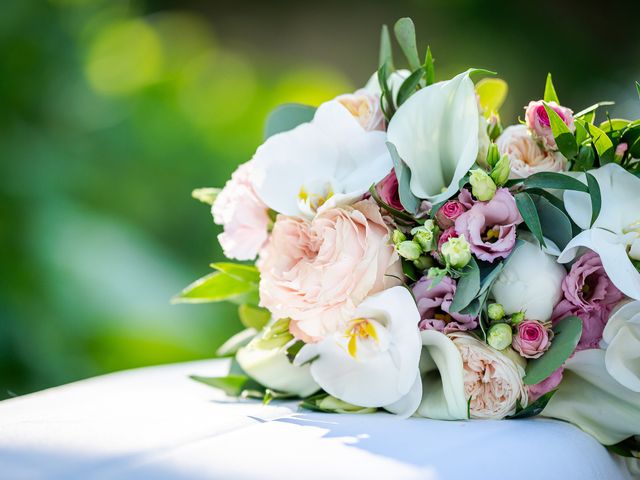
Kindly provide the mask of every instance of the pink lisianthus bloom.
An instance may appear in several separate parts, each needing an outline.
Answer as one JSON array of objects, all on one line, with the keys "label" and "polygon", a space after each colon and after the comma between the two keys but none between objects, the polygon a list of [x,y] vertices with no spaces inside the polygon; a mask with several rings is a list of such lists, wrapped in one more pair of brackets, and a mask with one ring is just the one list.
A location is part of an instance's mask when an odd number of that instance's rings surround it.
[{"label": "pink lisianthus bloom", "polygon": [[398,181],[394,170],[390,170],[392,171],[380,181],[376,187],[376,190],[382,201],[393,208],[400,211],[404,211],[404,207],[400,201],[398,186]]},{"label": "pink lisianthus bloom", "polygon": [[435,217],[438,224],[442,229],[447,229],[453,226],[457,218],[468,209],[459,201],[457,200],[450,200],[443,204],[436,214]]},{"label": "pink lisianthus bloom", "polygon": [[583,255],[575,262],[562,284],[562,289],[564,297],[556,306],[553,311],[552,320],[554,324],[560,320],[569,316],[577,316],[582,319],[583,325],[582,335],[578,344],[577,350],[597,348],[602,336],[603,331],[612,310],[625,296],[616,288],[607,275],[599,256],[594,252],[590,251]]},{"label": "pink lisianthus bloom", "polygon": [[385,119],[380,107],[380,96],[365,89],[360,89],[354,93],[341,95],[336,98],[357,120],[366,131],[381,130],[385,130]]},{"label": "pink lisianthus bloom", "polygon": [[513,337],[512,346],[522,357],[534,359],[538,358],[549,349],[553,335],[553,331],[549,330],[541,323],[535,320],[525,320],[518,324],[516,333]]},{"label": "pink lisianthus bloom", "polygon": [[[544,147],[548,150],[557,150],[557,146],[552,131],[548,114],[544,107],[544,102],[541,100],[537,101],[531,101],[526,108],[525,116],[526,124],[530,130],[537,138],[541,140]],[[551,101],[546,104],[556,112],[567,126],[572,133],[576,128],[574,122],[572,110],[557,104],[558,103]]]},{"label": "pink lisianthus bloom", "polygon": [[471,192],[467,189],[465,188],[460,191],[460,192],[458,196],[458,200],[466,210],[470,209],[476,202],[476,201],[473,197]]},{"label": "pink lisianthus bloom", "polygon": [[255,258],[259,251],[265,244],[268,238],[268,228],[270,221],[267,207],[258,197],[251,182],[252,170],[252,162],[250,161],[239,166],[228,181],[213,203],[211,210],[215,224],[223,226],[224,230],[218,237],[226,257],[241,260],[251,260]]},{"label": "pink lisianthus bloom", "polygon": [[477,327],[477,318],[470,315],[466,315],[450,311],[450,307],[454,297],[456,289],[456,284],[454,280],[446,276],[436,285],[432,287],[432,279],[427,277],[422,277],[413,287],[413,293],[416,300],[421,319],[419,326],[421,330],[431,329],[446,333],[461,331],[472,330]]},{"label": "pink lisianthus bloom", "polygon": [[309,338],[320,339],[346,325],[351,320],[358,305],[368,296],[400,283],[402,270],[399,258],[390,240],[390,231],[385,224],[379,208],[372,199],[359,201],[352,206],[328,209],[316,215],[313,220],[279,215],[275,222],[270,240],[267,245],[260,253],[260,259],[257,265],[261,275],[259,289],[262,306],[268,309],[274,318],[289,318],[294,321],[294,334],[299,338]]},{"label": "pink lisianthus bloom", "polygon": [[514,248],[516,240],[516,228],[523,220],[517,208],[514,198],[507,188],[499,188],[493,198],[486,202],[477,202],[468,210],[460,215],[455,222],[455,229],[458,235],[464,235],[470,245],[471,252],[481,260],[492,262],[498,258],[506,258]]},{"label": "pink lisianthus bloom", "polygon": [[564,367],[561,366],[556,370],[548,377],[542,381],[536,384],[528,386],[529,400],[530,402],[534,402],[543,395],[553,390],[558,387],[561,382],[563,378]]}]

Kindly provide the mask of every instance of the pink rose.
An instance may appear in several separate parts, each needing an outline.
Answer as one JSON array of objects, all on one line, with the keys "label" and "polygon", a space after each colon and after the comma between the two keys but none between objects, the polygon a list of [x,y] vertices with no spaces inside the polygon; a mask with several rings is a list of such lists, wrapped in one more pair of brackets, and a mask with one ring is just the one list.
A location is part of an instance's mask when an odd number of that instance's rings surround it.
[{"label": "pink rose", "polygon": [[306,336],[320,338],[341,328],[351,319],[357,306],[369,295],[398,284],[402,274],[399,258],[390,242],[390,232],[384,222],[379,209],[372,199],[361,201],[352,206],[328,209],[320,213],[311,221],[302,218],[279,215],[275,222],[270,240],[260,254],[258,265],[261,274],[260,291],[261,305],[267,308],[275,318],[289,318],[293,320],[298,337]]},{"label": "pink rose", "polygon": [[346,94],[338,96],[336,100],[342,104],[358,121],[363,128],[368,131],[379,130],[385,131],[385,122],[383,114],[380,108],[380,99],[378,95],[364,89],[361,89],[352,94]]},{"label": "pink rose", "polygon": [[553,335],[553,332],[549,330],[539,322],[535,320],[525,320],[518,324],[516,333],[513,337],[512,346],[520,355],[526,358],[539,358],[543,353],[549,349]]},{"label": "pink rose", "polygon": [[436,285],[432,287],[432,279],[423,276],[413,287],[413,292],[421,318],[419,325],[421,330],[431,329],[446,333],[457,331],[461,331],[472,330],[477,327],[477,319],[470,315],[465,315],[449,311],[456,289],[456,284],[454,280],[449,277],[445,277]]},{"label": "pink rose", "polygon": [[388,205],[397,210],[404,211],[404,207],[400,201],[398,189],[398,181],[394,170],[390,170],[392,171],[380,181],[376,187],[376,190],[381,199]]},{"label": "pink rose", "polygon": [[508,155],[511,169],[510,178],[525,178],[535,173],[548,171],[553,172],[559,172],[567,170],[567,160],[560,152],[548,151],[541,148],[539,144],[535,141],[526,125],[514,125],[506,128],[502,134],[496,139],[496,144],[500,153]]},{"label": "pink rose", "polygon": [[439,209],[435,216],[437,222],[442,229],[446,229],[452,227],[459,216],[468,209],[459,201],[455,200],[449,200]]},{"label": "pink rose", "polygon": [[563,376],[564,367],[562,366],[556,370],[548,377],[542,381],[536,384],[528,386],[529,400],[532,403],[545,394],[553,390],[558,387],[562,380]]},{"label": "pink rose", "polygon": [[241,260],[252,260],[268,240],[268,226],[270,221],[267,207],[258,197],[251,182],[252,169],[251,161],[239,166],[213,203],[211,210],[215,223],[224,227],[224,232],[217,236],[226,257]]},{"label": "pink rose", "polygon": [[597,348],[602,337],[602,333],[611,312],[615,305],[621,301],[624,296],[613,284],[606,273],[599,257],[595,252],[589,251],[583,255],[576,261],[563,281],[562,286],[564,297],[554,309],[552,319],[554,323],[568,316],[577,316],[581,318],[583,323],[583,331],[577,350]]},{"label": "pink rose", "polygon": [[506,188],[499,188],[489,202],[477,202],[468,210],[460,215],[455,222],[455,230],[459,236],[464,235],[470,245],[471,252],[480,259],[491,262],[498,258],[506,258],[514,248],[516,239],[516,228],[523,220],[517,208],[514,198]]},{"label": "pink rose", "polygon": [[[541,140],[545,148],[549,150],[557,150],[557,146],[550,125],[549,117],[544,107],[543,100],[531,101],[527,107],[525,112],[526,124],[530,130],[537,138]],[[567,126],[571,132],[575,132],[575,127],[572,110],[557,104],[556,102],[551,101],[546,104],[556,112]]]}]

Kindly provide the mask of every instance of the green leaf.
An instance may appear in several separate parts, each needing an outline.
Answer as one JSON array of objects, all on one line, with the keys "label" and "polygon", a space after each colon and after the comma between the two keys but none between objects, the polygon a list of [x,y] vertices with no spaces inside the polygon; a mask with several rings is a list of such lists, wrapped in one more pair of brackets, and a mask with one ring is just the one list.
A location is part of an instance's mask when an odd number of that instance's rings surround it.
[{"label": "green leaf", "polygon": [[219,262],[210,264],[210,267],[236,279],[242,281],[253,284],[253,285],[257,286],[260,279],[258,268],[252,265],[247,265],[228,262]]},{"label": "green leaf", "polygon": [[531,232],[536,238],[542,246],[546,246],[544,240],[539,216],[534,203],[530,195],[525,192],[520,192],[515,195],[515,199],[517,207],[524,221]]},{"label": "green leaf", "polygon": [[412,262],[405,259],[401,257],[401,263],[404,275],[408,278],[413,281],[417,281],[420,276],[415,266]]},{"label": "green leaf", "polygon": [[455,312],[459,312],[470,304],[474,300],[480,289],[480,273],[478,265],[473,257],[472,257],[469,263],[464,267],[462,276],[458,279],[454,298],[450,306],[450,311]]},{"label": "green leaf", "polygon": [[640,97],[640,82],[636,81],[635,83],[636,87],[639,97]]},{"label": "green leaf", "polygon": [[589,146],[581,146],[579,150],[578,156],[576,158],[572,167],[572,170],[577,171],[584,171],[592,169],[594,165],[595,159],[595,153],[592,146],[588,145]]},{"label": "green leaf", "polygon": [[[575,131],[576,138],[576,142],[581,145],[590,137],[586,129],[586,125],[587,121],[582,119],[575,119],[576,133]],[[587,118],[586,116],[582,118]]]},{"label": "green leaf", "polygon": [[599,185],[597,181],[593,175],[588,172],[585,172],[586,177],[590,195],[591,199],[592,214],[591,221],[591,225],[592,227],[599,215],[601,208],[601,193]]},{"label": "green leaf", "polygon": [[613,118],[615,119],[609,119],[606,121],[601,123],[599,127],[602,130],[606,133],[623,130],[627,128],[631,122],[629,120],[623,119]]},{"label": "green leaf", "polygon": [[425,71],[423,67],[420,68],[407,77],[403,82],[398,92],[396,103],[398,107],[404,103],[409,97],[419,89],[421,80],[424,77]]},{"label": "green leaf", "polygon": [[368,407],[363,407],[351,404],[343,401],[326,393],[321,392],[303,400],[300,405],[303,408],[314,411],[330,413],[364,414],[376,412],[378,408]]},{"label": "green leaf", "polygon": [[593,144],[599,157],[601,166],[602,165],[610,163],[614,160],[614,155],[615,149],[611,140],[601,129],[591,124],[586,124],[587,131],[591,135]]},{"label": "green leaf", "polygon": [[556,141],[557,146],[560,152],[568,159],[572,159],[578,152],[578,146],[575,135],[570,131],[568,127],[559,115],[550,107],[545,102],[544,107],[548,115],[552,132]]},{"label": "green leaf", "polygon": [[286,353],[288,360],[292,363],[299,352],[305,344],[303,341],[299,340],[295,342],[292,345],[287,348]]},{"label": "green leaf", "polygon": [[378,67],[386,66],[387,71],[391,71],[394,69],[393,60],[391,41],[389,31],[387,25],[383,25],[381,32],[380,45],[379,60]]},{"label": "green leaf", "polygon": [[530,176],[525,179],[524,184],[526,188],[542,188],[568,190],[573,190],[588,193],[588,187],[577,179],[565,174],[554,172],[540,172]]},{"label": "green leaf", "polygon": [[534,200],[540,221],[541,226],[544,236],[553,241],[562,251],[573,238],[573,232],[570,218],[559,208],[553,204],[545,197],[537,195],[532,195],[532,199]]},{"label": "green leaf", "polygon": [[387,82],[388,76],[389,71],[385,63],[379,67],[378,72],[378,81],[380,86],[381,92],[380,103],[382,111],[387,121],[391,118],[395,110],[392,93],[389,87]]},{"label": "green leaf", "polygon": [[189,377],[194,380],[207,385],[224,391],[228,396],[237,397],[240,395],[249,379],[247,376],[241,375],[230,375],[223,377],[205,377],[193,375]]},{"label": "green leaf", "polygon": [[394,26],[394,32],[397,40],[408,62],[411,71],[415,71],[421,67],[417,49],[416,41],[415,28],[413,21],[407,17],[399,19]]},{"label": "green leaf", "polygon": [[275,108],[268,116],[266,121],[264,137],[266,139],[278,133],[291,130],[301,124],[309,122],[313,119],[316,109],[315,107],[299,104],[292,103],[281,105]]},{"label": "green leaf", "polygon": [[420,200],[412,194],[410,187],[411,173],[409,168],[400,157],[395,146],[390,142],[386,142],[387,146],[392,158],[396,175],[398,182],[398,188],[400,201],[407,212],[414,214],[417,212],[420,205]]},{"label": "green leaf", "polygon": [[[596,111],[599,107],[604,106],[614,105],[615,103],[616,102],[608,101],[603,101],[592,105],[582,110],[575,114],[574,115],[574,119],[578,119],[587,115],[591,114]],[[592,121],[593,120],[589,120],[585,119],[587,121]]]},{"label": "green leaf", "polygon": [[553,396],[558,390],[551,390],[540,397],[534,402],[527,406],[526,408],[519,410],[513,415],[506,417],[508,419],[522,419],[531,417],[539,415],[544,409]]},{"label": "green leaf", "polygon": [[232,336],[220,346],[216,352],[216,356],[223,357],[235,355],[239,349],[245,346],[256,336],[257,332],[254,328],[247,328]]},{"label": "green leaf", "polygon": [[431,51],[428,45],[424,66],[425,70],[426,85],[432,85],[435,81],[435,67],[434,65],[435,61],[432,56]]},{"label": "green leaf", "polygon": [[530,360],[527,365],[526,374],[523,380],[526,385],[534,385],[546,379],[567,360],[574,351],[580,339],[582,332],[582,323],[581,319],[575,316],[571,316],[559,321],[553,329],[555,333],[551,346],[540,358]]},{"label": "green leaf", "polygon": [[640,451],[640,438],[632,436],[618,443],[613,445],[609,445],[605,446],[607,449],[616,454],[624,457],[637,458],[634,452]]},{"label": "green leaf", "polygon": [[231,301],[237,303],[258,303],[257,287],[255,284],[239,279],[221,272],[214,272],[203,277],[197,280],[185,288],[185,289],[172,299],[172,303],[204,303],[224,301]]},{"label": "green leaf", "polygon": [[193,190],[191,194],[193,198],[203,203],[210,205],[214,203],[217,197],[221,190],[220,188],[198,188]]},{"label": "green leaf", "polygon": [[553,101],[558,104],[560,103],[557,95],[552,81],[552,77],[551,73],[548,73],[545,86],[544,94],[543,98],[545,102],[549,102]]},{"label": "green leaf", "polygon": [[253,328],[257,330],[261,330],[268,323],[271,318],[270,312],[266,309],[256,306],[248,304],[243,304],[238,307],[238,311],[239,317],[243,325],[248,328]]},{"label": "green leaf", "polygon": [[504,80],[497,78],[486,78],[481,80],[474,86],[479,99],[480,104],[483,109],[485,118],[487,118],[493,114],[498,112],[505,100],[508,93],[508,85]]}]

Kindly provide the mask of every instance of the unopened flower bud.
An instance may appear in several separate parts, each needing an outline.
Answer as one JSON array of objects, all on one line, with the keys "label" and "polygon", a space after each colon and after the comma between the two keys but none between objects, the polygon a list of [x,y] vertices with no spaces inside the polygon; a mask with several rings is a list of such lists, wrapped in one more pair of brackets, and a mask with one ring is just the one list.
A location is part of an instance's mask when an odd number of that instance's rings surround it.
[{"label": "unopened flower bud", "polygon": [[493,348],[497,350],[502,350],[508,347],[512,342],[513,333],[512,332],[512,328],[510,325],[503,323],[499,323],[492,325],[487,334],[487,343]]},{"label": "unopened flower bud", "polygon": [[470,179],[469,180],[472,187],[472,193],[479,201],[488,201],[492,199],[496,191],[496,185],[490,176],[483,170],[478,168],[471,171]]},{"label": "unopened flower bud", "polygon": [[397,246],[400,243],[406,240],[406,235],[401,231],[397,229],[393,231],[391,241],[392,239],[393,244]]},{"label": "unopened flower bud", "polygon": [[493,303],[487,306],[488,314],[488,315],[490,319],[494,321],[498,321],[502,319],[504,317],[505,313],[504,309],[502,305],[498,303]]},{"label": "unopened flower bud", "polygon": [[500,154],[497,146],[495,143],[491,143],[488,150],[487,157],[487,164],[492,168],[497,164],[500,159]]},{"label": "unopened flower bud", "polygon": [[505,184],[509,178],[510,170],[510,161],[509,156],[505,153],[498,161],[493,168],[490,175],[492,179],[497,186],[501,186]]},{"label": "unopened flower bud", "polygon": [[412,241],[404,241],[399,243],[396,247],[399,255],[405,259],[413,261],[418,259],[422,253],[422,249],[416,242]]},{"label": "unopened flower bud", "polygon": [[420,271],[424,271],[428,269],[434,265],[434,259],[430,256],[422,256],[418,258],[419,259],[413,261],[414,266],[420,270]]},{"label": "unopened flower bud", "polygon": [[511,315],[511,324],[515,326],[516,326],[520,323],[525,320],[525,313],[521,311]]},{"label": "unopened flower bud", "polygon": [[437,231],[437,227],[432,219],[426,221],[424,225],[412,229],[411,232],[414,242],[418,243],[424,252],[429,252],[435,249],[437,245],[436,237]]},{"label": "unopened flower bud", "polygon": [[449,238],[441,247],[441,255],[447,265],[456,269],[460,269],[466,266],[471,259],[471,254],[470,247],[463,234],[462,236]]}]

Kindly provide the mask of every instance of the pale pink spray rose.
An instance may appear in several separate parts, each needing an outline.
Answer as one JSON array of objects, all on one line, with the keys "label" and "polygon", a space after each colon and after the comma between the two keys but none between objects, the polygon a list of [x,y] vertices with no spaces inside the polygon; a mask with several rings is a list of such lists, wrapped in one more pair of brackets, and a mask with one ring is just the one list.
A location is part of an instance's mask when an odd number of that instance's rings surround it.
[{"label": "pale pink spray rose", "polygon": [[251,160],[239,166],[228,181],[213,203],[211,211],[216,224],[223,226],[224,230],[218,237],[226,257],[241,260],[253,260],[267,241],[269,221],[268,208],[258,197],[253,187],[251,180],[252,171]]},{"label": "pale pink spray rose", "polygon": [[306,336],[318,339],[343,327],[352,317],[358,305],[369,295],[398,284],[402,274],[399,258],[390,240],[390,231],[384,222],[380,211],[373,199],[360,201],[352,206],[328,209],[320,213],[312,220],[278,215],[270,239],[265,249],[261,251],[258,266],[261,276],[259,288],[262,307],[266,307],[275,318],[290,318],[296,322],[295,327]]},{"label": "pale pink spray rose", "polygon": [[535,320],[526,320],[521,322],[517,325],[517,329],[512,341],[512,347],[523,357],[532,359],[541,357],[551,346],[551,341],[553,337],[553,332],[545,327],[543,324]]},{"label": "pale pink spray rose", "polygon": [[376,187],[376,190],[382,201],[383,201],[388,205],[399,211],[404,211],[404,208],[400,200],[399,196],[398,181],[394,170],[390,170],[392,171],[380,181]]},{"label": "pale pink spray rose", "polygon": [[561,382],[563,378],[564,367],[562,366],[557,369],[548,377],[542,381],[536,384],[528,386],[529,400],[530,402],[534,402],[543,395],[553,390],[558,387]]},{"label": "pale pink spray rose", "polygon": [[[552,131],[548,114],[544,107],[544,102],[540,100],[538,101],[531,101],[526,108],[525,116],[526,124],[535,137],[539,138],[546,150],[557,150],[557,146]],[[572,110],[562,106],[553,101],[547,103],[547,105],[556,112],[567,126],[572,133],[576,128],[574,122]]]},{"label": "pale pink spray rose", "polygon": [[336,98],[358,121],[363,128],[368,131],[379,130],[385,130],[385,122],[383,114],[380,107],[380,96],[365,89],[360,89],[354,93],[341,95]]},{"label": "pale pink spray rose", "polygon": [[567,170],[567,160],[560,152],[544,150],[535,140],[526,125],[515,125],[506,128],[502,134],[496,139],[496,145],[501,155],[507,154],[510,162],[510,178],[525,178],[535,173],[542,172],[561,172]]},{"label": "pale pink spray rose", "polygon": [[471,252],[480,259],[491,262],[499,258],[506,258],[514,248],[516,239],[516,228],[523,220],[517,208],[514,198],[507,188],[499,188],[491,200],[486,202],[477,202],[467,211],[461,214],[455,221],[455,228],[458,235],[464,235],[470,245]]},{"label": "pale pink spray rose", "polygon": [[438,224],[442,229],[453,227],[456,219],[463,213],[468,209],[458,200],[450,200],[443,204],[436,214],[435,217]]},{"label": "pale pink spray rose", "polygon": [[612,309],[625,297],[612,283],[605,271],[599,256],[595,252],[589,251],[581,256],[574,264],[562,284],[564,298],[555,306],[551,320],[555,323],[564,318],[575,315],[582,319],[583,324],[582,335],[578,345],[577,350],[597,348],[602,336],[603,331]]},{"label": "pale pink spray rose", "polygon": [[413,293],[417,304],[421,319],[419,326],[421,330],[426,330],[431,329],[446,333],[461,331],[472,330],[477,327],[477,318],[470,315],[466,315],[450,311],[450,307],[454,297],[456,289],[456,282],[446,275],[437,285],[432,286],[432,279],[423,276],[413,287]]}]

